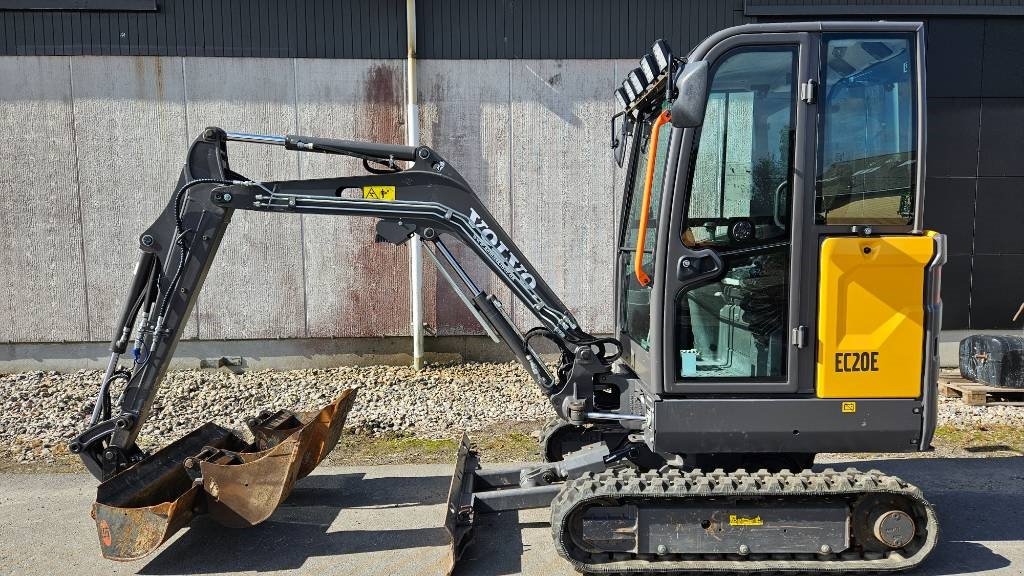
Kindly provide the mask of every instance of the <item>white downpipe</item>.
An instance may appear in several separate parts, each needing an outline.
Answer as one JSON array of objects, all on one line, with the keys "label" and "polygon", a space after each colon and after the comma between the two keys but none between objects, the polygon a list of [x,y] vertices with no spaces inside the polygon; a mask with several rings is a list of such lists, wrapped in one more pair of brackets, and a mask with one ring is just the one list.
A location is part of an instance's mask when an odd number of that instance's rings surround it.
[{"label": "white downpipe", "polygon": [[[418,234],[414,234],[408,243],[409,251],[411,333],[413,340],[413,366],[417,371],[423,367],[424,345],[422,294],[423,284],[421,242]],[[415,0],[407,0],[406,8],[407,16],[407,67],[406,108],[407,144],[411,146],[419,146],[419,131],[416,74],[416,22],[415,17],[416,9]]]}]

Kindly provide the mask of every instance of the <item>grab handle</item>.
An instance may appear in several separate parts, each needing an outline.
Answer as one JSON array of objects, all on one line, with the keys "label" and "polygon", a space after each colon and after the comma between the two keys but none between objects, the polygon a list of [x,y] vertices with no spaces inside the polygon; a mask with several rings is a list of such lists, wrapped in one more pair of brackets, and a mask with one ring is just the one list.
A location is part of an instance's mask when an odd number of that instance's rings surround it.
[{"label": "grab handle", "polygon": [[654,121],[650,137],[644,186],[634,262],[634,275],[641,286],[647,286],[652,281],[643,269],[643,258],[647,232],[656,159],[657,146],[660,127],[671,120],[670,110],[666,110]]}]

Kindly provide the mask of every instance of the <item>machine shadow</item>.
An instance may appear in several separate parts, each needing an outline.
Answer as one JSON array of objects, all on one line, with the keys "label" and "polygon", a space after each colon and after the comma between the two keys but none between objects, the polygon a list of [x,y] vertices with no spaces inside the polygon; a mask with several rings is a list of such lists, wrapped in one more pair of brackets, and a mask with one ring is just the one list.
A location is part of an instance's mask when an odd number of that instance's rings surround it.
[{"label": "machine shadow", "polygon": [[[141,574],[205,574],[228,571],[264,572],[301,568],[308,558],[447,545],[448,539],[440,514],[432,527],[327,531],[342,509],[413,507],[444,503],[451,478],[444,476],[418,477],[366,478],[361,474],[315,475],[300,482],[288,499],[267,522],[249,529],[229,530],[203,516],[140,570]],[[938,510],[941,539],[934,554],[923,566],[906,574],[942,576],[1007,568],[1011,561],[978,542],[1024,540],[1024,523],[1019,522],[1017,502],[1024,500],[1024,458],[919,458],[846,461],[816,465],[816,469],[853,467],[863,470],[878,469],[904,478],[921,488]],[[555,554],[546,542],[543,550],[532,550],[524,544],[523,530],[548,526],[543,522],[520,522],[518,512],[478,516],[474,540],[466,550],[455,572],[456,576],[504,576],[521,572],[524,553]]]},{"label": "machine shadow", "polygon": [[1014,504],[1024,500],[1024,457],[1000,457],[996,458],[918,458],[852,461],[815,465],[816,469],[830,467],[839,470],[852,467],[862,470],[877,469],[902,478],[921,488],[927,500],[935,506],[938,516],[940,541],[931,557],[920,567],[904,574],[919,576],[943,576],[1000,569],[1010,566],[1011,561],[978,542],[1024,540],[1024,523],[1019,522],[1019,507]]},{"label": "machine shadow", "polygon": [[522,536],[523,530],[533,528],[542,528],[546,529],[551,525],[547,522],[520,522],[518,512],[504,512],[489,515],[477,516],[475,529],[476,536],[464,552],[454,571],[453,576],[504,576],[523,573],[522,557],[527,548]]},{"label": "machine shadow", "polygon": [[[978,542],[1024,540],[1024,523],[1019,522],[1017,508],[1006,503],[1024,500],[1024,459],[1019,457],[1004,458],[919,458],[848,461],[817,465],[815,469],[853,467],[862,470],[878,469],[904,478],[921,488],[938,510],[941,540],[933,554],[920,568],[904,573],[910,576],[945,576],[1002,569],[1010,566],[1011,561]],[[477,537],[467,548],[454,576],[502,576],[522,572],[521,554],[525,553],[522,530],[547,523],[520,523],[516,513],[505,513],[489,516],[477,516]]]},{"label": "machine shadow", "polygon": [[139,570],[138,574],[203,574],[252,571],[259,572],[300,569],[309,558],[446,545],[450,542],[440,514],[434,527],[405,529],[329,530],[342,509],[370,509],[400,508],[444,504],[451,479],[447,476],[368,478],[361,474],[313,475],[299,482],[290,496],[267,521],[254,527],[239,529],[225,528],[205,515],[196,518],[187,531],[163,549],[147,564]]}]

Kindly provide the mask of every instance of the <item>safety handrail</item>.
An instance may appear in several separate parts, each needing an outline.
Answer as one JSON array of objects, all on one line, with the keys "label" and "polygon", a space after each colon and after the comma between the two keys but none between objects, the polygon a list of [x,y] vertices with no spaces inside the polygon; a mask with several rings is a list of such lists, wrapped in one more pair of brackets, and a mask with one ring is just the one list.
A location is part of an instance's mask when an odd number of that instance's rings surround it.
[{"label": "safety handrail", "polygon": [[656,161],[658,138],[661,126],[671,121],[670,110],[664,110],[653,123],[650,137],[644,186],[634,262],[634,275],[641,286],[647,286],[652,281],[643,269],[643,258],[648,224],[654,173]]}]

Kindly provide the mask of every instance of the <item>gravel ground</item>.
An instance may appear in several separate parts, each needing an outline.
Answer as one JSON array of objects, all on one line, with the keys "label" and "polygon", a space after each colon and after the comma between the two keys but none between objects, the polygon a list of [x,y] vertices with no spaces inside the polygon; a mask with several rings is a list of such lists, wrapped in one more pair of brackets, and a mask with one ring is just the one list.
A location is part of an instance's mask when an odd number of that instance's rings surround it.
[{"label": "gravel ground", "polygon": [[[550,419],[551,410],[524,371],[516,364],[463,364],[430,366],[418,373],[407,367],[384,366],[285,371],[260,370],[237,375],[215,370],[170,371],[163,381],[152,414],[141,432],[139,443],[145,450],[162,446],[209,420],[230,428],[244,429],[244,419],[264,409],[288,408],[304,410],[319,409],[346,387],[358,388],[358,397],[345,425],[353,431],[374,436],[405,433],[428,438],[452,437],[465,429],[476,430],[512,422],[532,422]],[[84,428],[103,373],[84,370],[72,373],[34,372],[0,375],[0,450],[6,449],[18,462],[51,461],[55,454],[66,453],[66,441]],[[958,399],[940,399],[939,424],[966,427],[1002,424],[1024,428],[1024,406],[966,406]]]},{"label": "gravel ground", "polygon": [[[551,413],[539,391],[518,364],[468,364],[429,366],[419,373],[407,367],[383,366],[283,371],[263,370],[235,374],[214,370],[190,370],[169,372],[161,385],[154,407],[139,436],[139,445],[146,450],[162,446],[208,421],[244,431],[244,419],[266,409],[316,410],[328,403],[344,388],[358,388],[356,403],[345,424],[351,431],[372,435],[408,433],[427,438],[449,437],[465,429],[476,430],[502,422],[547,420]],[[66,453],[66,441],[85,428],[103,372],[83,369],[74,373],[34,372],[0,375],[0,449],[7,448],[18,461],[50,460],[55,453]]]}]

